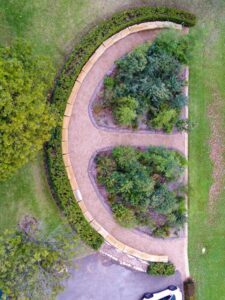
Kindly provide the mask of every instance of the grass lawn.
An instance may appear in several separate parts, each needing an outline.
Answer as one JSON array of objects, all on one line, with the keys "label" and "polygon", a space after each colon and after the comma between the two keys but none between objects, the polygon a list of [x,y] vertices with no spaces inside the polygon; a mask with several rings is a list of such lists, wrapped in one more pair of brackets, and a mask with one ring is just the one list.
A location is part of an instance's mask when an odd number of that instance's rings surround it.
[{"label": "grass lawn", "polygon": [[[204,20],[204,26],[205,33],[199,37],[193,61],[191,66],[190,83],[190,114],[191,118],[197,125],[190,135],[189,152],[190,159],[189,166],[190,199],[189,218],[189,256],[191,273],[197,283],[197,299],[201,300],[216,299],[225,299],[224,271],[225,269],[224,250],[224,243],[225,219],[224,217],[225,205],[224,177],[220,189],[220,194],[213,199],[213,204],[209,205],[208,199],[209,191],[211,185],[214,181],[218,181],[219,177],[213,178],[212,175],[215,161],[212,161],[208,158],[211,151],[210,135],[212,126],[217,126],[216,133],[219,134],[220,145],[222,148],[222,163],[225,163],[224,151],[225,147],[224,139],[225,133],[225,113],[224,66],[225,62],[224,51],[225,24],[221,22],[221,16],[216,8],[208,18],[209,24]],[[209,109],[218,105],[222,114],[214,115],[213,119],[209,117]],[[206,247],[206,254],[202,256],[201,251],[202,247]],[[223,99],[221,103],[217,101]]]},{"label": "grass lawn", "polygon": [[[195,50],[195,56],[190,66],[190,117],[197,125],[190,135],[190,167],[189,180],[190,184],[189,211],[189,253],[191,274],[197,282],[197,300],[225,299],[224,272],[225,268],[224,251],[224,238],[225,219],[222,215],[225,208],[225,190],[221,189],[220,195],[214,199],[213,207],[208,205],[208,195],[210,187],[213,182],[212,173],[214,164],[210,160],[210,148],[209,141],[211,133],[211,126],[214,121],[208,117],[208,109],[211,104],[217,103],[218,99],[224,98],[224,58],[221,54],[224,49],[224,23],[222,23],[222,16],[225,11],[223,0],[176,0],[145,0],[140,1],[132,0],[116,0],[112,1],[104,0],[19,0],[0,0],[0,43],[9,43],[18,36],[25,37],[31,41],[36,52],[50,56],[56,68],[60,67],[74,44],[89,27],[98,20],[124,6],[137,4],[146,4],[169,5],[190,10],[198,16],[199,24],[191,31],[198,33],[198,41]],[[33,214],[42,220],[45,230],[50,231],[61,222],[59,213],[51,198],[45,179],[41,153],[35,161],[29,164],[21,170],[10,180],[0,184],[0,230],[15,226],[21,216],[27,212]],[[225,113],[220,116],[220,132],[222,145],[225,149],[222,136],[225,136]],[[206,247],[206,255],[201,255],[201,247]],[[225,111],[225,101],[221,105],[221,112]],[[225,154],[222,159],[225,161]]]},{"label": "grass lawn", "polygon": [[0,222],[0,231],[6,229],[13,228],[17,224],[21,217],[27,214],[31,214],[40,220],[42,226],[47,234],[57,227],[62,221],[59,211],[56,205],[52,200],[51,196],[44,171],[42,153],[40,153],[35,160],[21,169],[14,177],[0,185],[0,209],[1,213]]}]

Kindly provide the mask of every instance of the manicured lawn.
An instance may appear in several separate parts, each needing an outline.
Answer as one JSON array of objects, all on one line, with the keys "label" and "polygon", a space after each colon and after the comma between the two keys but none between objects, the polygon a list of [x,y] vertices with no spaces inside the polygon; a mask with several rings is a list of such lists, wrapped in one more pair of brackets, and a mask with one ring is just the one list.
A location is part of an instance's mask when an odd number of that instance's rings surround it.
[{"label": "manicured lawn", "polygon": [[0,188],[0,209],[1,213],[0,222],[0,231],[7,229],[12,228],[17,224],[21,217],[27,214],[31,214],[41,221],[42,228],[48,233],[59,225],[62,221],[59,211],[55,203],[53,201],[49,189],[44,171],[42,154],[37,155],[37,159],[24,167],[11,179],[4,183],[1,183]]},{"label": "manicured lawn", "polygon": [[[209,158],[210,149],[209,140],[211,132],[210,122],[216,123],[209,118],[208,110],[211,105],[217,105],[218,98],[225,96],[223,87],[224,81],[224,62],[224,43],[223,38],[225,34],[225,26],[222,24],[218,5],[213,12],[208,12],[208,24],[206,19],[202,20],[204,25],[204,34],[199,35],[197,45],[194,53],[195,55],[190,68],[190,115],[192,120],[196,123],[196,127],[190,135],[189,164],[189,182],[190,186],[189,209],[189,249],[190,271],[197,283],[197,299],[201,300],[218,299],[225,299],[224,272],[225,268],[224,253],[224,238],[225,220],[224,216],[225,204],[225,194],[222,186],[220,196],[215,198],[212,206],[209,206],[208,199],[208,195],[210,187],[213,182],[212,174],[213,168],[213,163]],[[221,136],[219,139],[224,150],[225,148],[223,137],[225,134],[225,117],[223,112],[220,117],[221,128],[220,132]],[[206,254],[202,256],[201,251],[202,247],[206,247]],[[221,106],[221,111],[225,111],[225,100]],[[216,90],[217,96],[214,95]]]},{"label": "manicured lawn", "polygon": [[[224,24],[222,24],[222,14],[224,10],[224,0],[211,1],[203,0],[177,0],[177,7],[185,8],[197,14],[199,23],[193,31],[200,32],[198,36],[198,46],[195,50],[195,56],[190,67],[190,117],[197,124],[190,136],[190,171],[189,176],[190,180],[189,215],[189,253],[191,274],[197,280],[197,300],[225,299],[224,272],[225,268],[224,253],[224,238],[225,219],[223,215],[225,207],[225,190],[221,194],[219,199],[215,199],[213,208],[208,208],[208,193],[212,180],[211,174],[212,170],[212,164],[209,158],[210,149],[208,143],[210,132],[208,113],[208,105],[218,99],[214,97],[215,89],[220,97],[224,97],[224,58],[221,54],[224,49]],[[32,41],[36,52],[49,55],[56,67],[60,67],[66,55],[81,35],[93,22],[111,13],[124,5],[138,3],[135,0],[94,1],[86,0],[19,0],[0,0],[0,42],[8,43],[17,36],[22,36]],[[59,213],[53,203],[44,178],[42,159],[40,154],[35,162],[29,164],[10,180],[0,186],[0,229],[15,226],[21,216],[27,212],[32,213],[41,219],[45,227],[49,230],[53,229],[60,221]],[[157,1],[158,5],[174,5],[175,1]],[[139,3],[146,4],[156,3],[156,1],[140,1]],[[201,255],[201,247],[206,247],[206,255]],[[221,119],[225,132],[225,113]],[[206,37],[201,33],[207,32]],[[209,216],[212,221],[208,222]]]}]

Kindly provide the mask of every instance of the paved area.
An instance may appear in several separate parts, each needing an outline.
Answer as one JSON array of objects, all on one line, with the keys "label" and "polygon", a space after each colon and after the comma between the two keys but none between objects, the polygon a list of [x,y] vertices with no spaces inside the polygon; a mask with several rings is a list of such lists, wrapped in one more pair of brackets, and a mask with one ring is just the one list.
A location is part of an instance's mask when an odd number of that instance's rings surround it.
[{"label": "paved area", "polygon": [[170,135],[134,132],[127,132],[107,131],[96,127],[90,118],[89,113],[89,105],[96,88],[112,65],[114,61],[145,41],[153,40],[159,30],[147,30],[149,31],[138,32],[130,35],[108,48],[95,64],[84,80],[75,101],[68,131],[69,139],[69,151],[73,170],[80,190],[87,208],[95,220],[113,236],[118,240],[129,246],[144,252],[155,255],[167,255],[172,262],[176,265],[177,269],[181,271],[183,279],[187,274],[187,260],[186,245],[187,239],[185,235],[179,238],[171,238],[165,239],[153,238],[135,230],[123,228],[117,224],[111,215],[100,200],[95,188],[92,183],[88,173],[89,163],[91,158],[95,152],[103,148],[113,147],[117,145],[130,145],[137,146],[162,145],[170,148],[174,148],[185,154],[185,141],[184,134],[178,133]]},{"label": "paved area", "polygon": [[154,292],[165,288],[170,285],[182,286],[181,276],[178,272],[175,275],[167,277],[153,277],[141,272],[131,270],[115,263],[109,259],[99,254],[95,254],[79,260],[76,264],[77,269],[73,271],[71,277],[65,285],[65,291],[57,297],[57,300],[103,300],[107,299],[120,300],[139,300],[145,292]]}]

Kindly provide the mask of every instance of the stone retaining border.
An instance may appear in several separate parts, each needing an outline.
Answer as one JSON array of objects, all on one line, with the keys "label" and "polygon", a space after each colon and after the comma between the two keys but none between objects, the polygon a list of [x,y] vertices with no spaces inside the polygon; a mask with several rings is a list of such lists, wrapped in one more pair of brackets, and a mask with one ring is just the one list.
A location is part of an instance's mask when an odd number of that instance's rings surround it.
[{"label": "stone retaining border", "polygon": [[[131,26],[125,29],[114,35],[102,43],[102,44],[94,53],[82,69],[82,70],[75,83],[67,103],[65,112],[64,114],[62,130],[62,149],[63,159],[68,177],[71,185],[72,190],[77,201],[83,213],[85,218],[96,231],[103,236],[104,239],[111,245],[123,252],[127,254],[135,257],[142,260],[156,262],[168,262],[168,256],[162,255],[152,255],[138,250],[128,246],[121,242],[116,239],[110,234],[97,222],[96,222],[88,211],[84,202],[80,191],[71,165],[70,156],[68,148],[68,128],[70,120],[72,113],[73,105],[75,101],[81,85],[85,78],[87,74],[93,66],[105,51],[115,43],[129,35],[135,32],[163,28],[172,28],[182,30],[182,25],[176,24],[172,22],[161,22],[158,21],[154,22],[147,22],[136,25]],[[186,146],[187,144],[187,136],[186,138]],[[185,91],[186,92],[188,91],[187,87]],[[187,152],[187,146],[186,149]]]}]

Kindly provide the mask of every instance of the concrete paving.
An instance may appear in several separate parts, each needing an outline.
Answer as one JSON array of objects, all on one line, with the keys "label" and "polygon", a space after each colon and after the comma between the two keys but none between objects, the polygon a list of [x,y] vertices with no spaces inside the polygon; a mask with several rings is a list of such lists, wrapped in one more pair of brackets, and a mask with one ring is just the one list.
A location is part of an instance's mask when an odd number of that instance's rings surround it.
[{"label": "concrete paving", "polygon": [[77,261],[76,262],[76,268],[72,273],[71,277],[65,284],[65,290],[57,298],[57,300],[111,300],[109,299],[118,300],[139,300],[145,292],[153,292],[161,290],[170,285],[176,285],[182,288],[182,282],[180,274],[177,272],[175,275],[167,277],[155,277],[147,275],[146,273],[135,271],[119,265],[108,258],[99,254],[93,254]]}]

